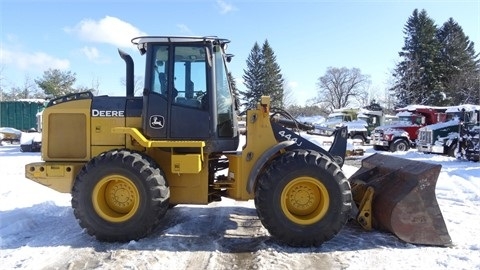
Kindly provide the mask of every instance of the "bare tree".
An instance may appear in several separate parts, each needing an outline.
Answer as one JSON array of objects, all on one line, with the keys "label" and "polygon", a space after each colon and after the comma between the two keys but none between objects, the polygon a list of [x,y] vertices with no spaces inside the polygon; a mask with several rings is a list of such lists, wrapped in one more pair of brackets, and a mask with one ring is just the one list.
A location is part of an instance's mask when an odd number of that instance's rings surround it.
[{"label": "bare tree", "polygon": [[283,83],[283,104],[285,108],[287,108],[293,105],[294,105],[295,101],[296,101],[294,95],[293,97],[293,92],[291,88],[285,80]]},{"label": "bare tree", "polygon": [[[142,95],[144,86],[144,82],[143,77],[139,76],[134,76],[134,95],[137,96]],[[121,80],[121,84],[125,86],[126,86],[126,79],[124,76]]]},{"label": "bare tree", "polygon": [[1,98],[0,100],[12,100],[25,99],[44,98],[45,95],[37,88],[36,83],[28,76],[30,75],[25,75],[25,78],[22,86],[14,86],[8,91],[5,90],[7,89],[2,89],[1,94]]},{"label": "bare tree", "polygon": [[99,93],[99,89],[100,83],[99,78],[95,76],[94,78],[93,76],[91,83],[91,87],[93,91],[91,92],[95,95],[98,95]]},{"label": "bare tree", "polygon": [[319,78],[317,83],[318,95],[316,99],[316,103],[324,105],[332,110],[348,106],[352,102],[352,98],[355,99],[361,100],[368,96],[368,89],[371,83],[368,75],[362,75],[360,69],[356,68],[349,69],[344,67],[340,68],[329,67],[325,75]]}]

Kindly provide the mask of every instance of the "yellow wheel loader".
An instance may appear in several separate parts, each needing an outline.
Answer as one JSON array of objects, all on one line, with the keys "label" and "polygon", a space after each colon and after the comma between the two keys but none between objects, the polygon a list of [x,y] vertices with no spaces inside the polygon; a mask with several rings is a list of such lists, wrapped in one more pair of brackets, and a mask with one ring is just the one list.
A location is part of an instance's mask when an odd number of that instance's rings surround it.
[{"label": "yellow wheel loader", "polygon": [[[58,191],[71,194],[74,214],[87,233],[103,241],[130,241],[145,237],[159,224],[170,207],[176,204],[207,204],[226,197],[238,200],[254,200],[259,219],[273,237],[291,246],[317,246],[334,237],[352,216],[367,228],[376,227],[397,233],[397,223],[410,224],[403,234],[415,234],[405,241],[422,244],[447,245],[451,242],[434,195],[435,174],[425,182],[421,174],[404,176],[415,178],[407,182],[402,177],[402,172],[409,171],[408,167],[385,166],[380,161],[369,165],[380,168],[370,170],[349,181],[342,172],[346,148],[347,133],[345,128],[330,130],[334,140],[329,152],[304,138],[298,130],[314,130],[313,126],[299,123],[285,111],[270,107],[270,97],[262,96],[256,107],[247,111],[245,135],[246,143],[239,146],[240,134],[237,121],[236,107],[227,70],[227,63],[233,57],[225,52],[229,40],[216,37],[184,37],[148,36],[131,40],[146,58],[144,91],[141,97],[134,96],[133,83],[133,60],[129,55],[119,50],[120,55],[126,63],[126,95],[121,97],[93,96],[90,92],[76,93],[51,100],[43,113],[42,162],[27,164],[24,171],[27,178]],[[387,198],[379,200],[385,182],[390,182],[389,177],[377,178],[383,170],[399,176],[393,180],[395,188],[411,184],[417,197],[406,203],[402,200],[413,190],[394,189],[387,194],[399,193],[394,202]],[[397,219],[381,219],[382,214],[395,216],[398,202],[404,210]],[[390,165],[394,164],[387,155],[379,159]],[[426,200],[429,208],[423,208],[418,203]],[[431,238],[426,239],[422,234],[428,234]]]}]

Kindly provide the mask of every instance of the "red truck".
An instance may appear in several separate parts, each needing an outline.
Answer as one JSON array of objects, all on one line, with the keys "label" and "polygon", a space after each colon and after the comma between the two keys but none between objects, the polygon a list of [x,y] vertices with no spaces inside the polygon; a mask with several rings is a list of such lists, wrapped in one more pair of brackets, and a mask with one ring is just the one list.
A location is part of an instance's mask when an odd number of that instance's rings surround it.
[{"label": "red truck", "polygon": [[408,107],[397,110],[397,114],[398,120],[387,125],[383,125],[376,128],[375,129],[371,137],[371,143],[373,146],[374,150],[384,150],[393,152],[398,151],[406,151],[415,146],[415,140],[417,139],[418,131],[423,126],[445,121],[446,115],[441,108],[429,107],[417,107]]}]

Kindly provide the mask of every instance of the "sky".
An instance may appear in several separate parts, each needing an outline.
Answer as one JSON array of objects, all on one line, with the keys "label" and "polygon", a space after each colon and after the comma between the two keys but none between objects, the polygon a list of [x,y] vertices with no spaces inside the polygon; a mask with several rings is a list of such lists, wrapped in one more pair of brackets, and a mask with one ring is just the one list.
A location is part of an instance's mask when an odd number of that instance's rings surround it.
[{"label": "sky", "polygon": [[136,76],[144,76],[144,59],[130,42],[133,37],[148,35],[158,35],[217,36],[231,40],[228,51],[236,56],[228,66],[241,90],[245,90],[242,80],[248,56],[256,41],[260,46],[267,39],[274,52],[279,66],[295,101],[302,106],[308,99],[318,96],[316,85],[318,78],[324,75],[329,67],[359,68],[364,75],[369,75],[371,79],[371,98],[381,99],[391,80],[391,72],[399,60],[398,53],[404,44],[404,26],[415,9],[424,9],[439,27],[451,17],[463,28],[464,32],[475,44],[476,53],[480,51],[480,0],[416,1],[360,0],[356,1],[310,0],[291,1],[287,0],[178,0],[141,0],[137,1],[115,0],[74,0],[70,1],[50,0],[0,0],[0,57],[1,85],[8,89],[42,77],[44,71],[51,69],[75,72],[77,79],[75,86],[99,88],[99,94],[124,95],[126,91],[121,79],[125,77],[125,65],[118,55],[117,48],[124,50],[134,57]]},{"label": "sky", "polygon": [[[293,248],[280,244],[273,240],[258,219],[253,201],[235,201],[228,199],[206,205],[178,205],[168,210],[161,225],[146,238],[126,243],[102,243],[89,236],[79,225],[73,213],[70,194],[59,193],[25,178],[24,173],[25,164],[41,161],[40,153],[21,153],[18,145],[3,144],[0,149],[0,269],[191,269],[235,270],[240,269],[304,270],[313,269],[434,269],[480,269],[480,236],[478,232],[480,219],[480,164],[439,155],[419,153],[413,149],[407,152],[384,152],[380,154],[443,165],[436,184],[436,197],[453,245],[449,247],[437,247],[408,244],[385,232],[363,230],[354,222],[347,223],[334,238],[315,248]],[[342,169],[347,178],[357,170],[355,166],[344,165]],[[371,146],[365,146],[365,155],[359,159],[369,156],[376,152]],[[315,143],[320,143],[317,137],[307,137]]]}]

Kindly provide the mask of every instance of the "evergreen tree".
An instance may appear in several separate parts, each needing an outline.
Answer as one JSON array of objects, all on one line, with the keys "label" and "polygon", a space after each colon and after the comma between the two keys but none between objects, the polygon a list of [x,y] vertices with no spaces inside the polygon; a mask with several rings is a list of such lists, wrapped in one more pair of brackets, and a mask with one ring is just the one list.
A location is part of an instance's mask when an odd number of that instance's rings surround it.
[{"label": "evergreen tree", "polygon": [[444,103],[445,97],[440,79],[440,75],[441,69],[439,55],[440,44],[436,36],[437,29],[433,20],[429,18],[425,10],[419,12],[416,8],[408,20],[404,29],[404,33],[406,34],[404,47],[398,55],[404,59],[397,66],[394,71],[395,83],[392,90],[397,98],[398,106],[404,106],[410,104],[417,104],[440,105]]},{"label": "evergreen tree", "polygon": [[282,77],[279,65],[277,64],[275,55],[267,40],[266,39],[261,49],[256,41],[247,60],[247,69],[245,70],[243,75],[244,83],[247,89],[246,91],[240,91],[240,93],[243,97],[243,104],[247,108],[254,108],[262,95],[269,95],[271,98],[271,103],[272,107],[283,108],[283,90],[284,80]]},{"label": "evergreen tree", "polygon": [[44,91],[45,95],[50,96],[57,97],[71,93],[79,92],[73,88],[73,84],[74,84],[76,80],[75,74],[69,71],[63,72],[58,69],[50,69],[46,71],[45,70],[42,78],[35,81],[39,87]]},{"label": "evergreen tree", "polygon": [[464,33],[460,25],[451,18],[437,31],[437,37],[441,45],[440,53],[442,73],[441,81],[445,90],[449,103],[446,105],[453,105],[469,103],[476,104],[480,104],[480,68],[478,57],[474,49],[474,45]]},{"label": "evergreen tree", "polygon": [[276,57],[274,53],[267,40],[266,39],[262,47],[262,53],[264,60],[264,86],[263,95],[269,95],[271,98],[271,107],[283,108],[284,84],[284,80],[282,77],[281,71],[279,66],[276,62]]},{"label": "evergreen tree", "polygon": [[235,79],[230,71],[227,75],[230,83],[230,85],[232,92],[234,100],[236,110],[238,111],[240,104],[240,98],[239,89],[237,88]]},{"label": "evergreen tree", "polygon": [[246,109],[255,108],[256,105],[262,94],[264,88],[263,81],[264,83],[263,62],[263,56],[259,46],[256,41],[246,61],[247,65],[247,69],[244,72],[243,78],[247,91],[240,91],[240,93],[243,97],[243,101],[242,105],[246,107]]}]

